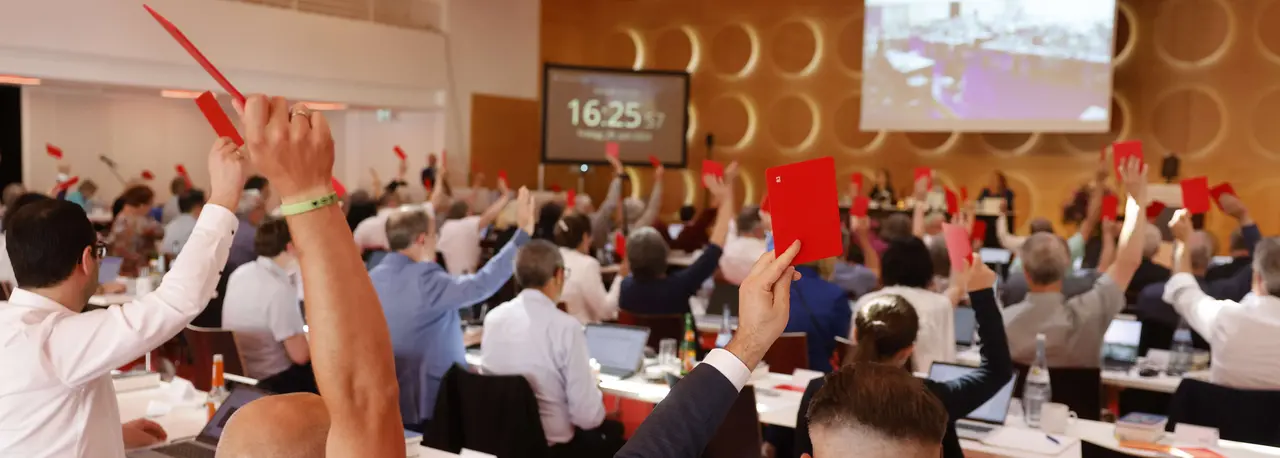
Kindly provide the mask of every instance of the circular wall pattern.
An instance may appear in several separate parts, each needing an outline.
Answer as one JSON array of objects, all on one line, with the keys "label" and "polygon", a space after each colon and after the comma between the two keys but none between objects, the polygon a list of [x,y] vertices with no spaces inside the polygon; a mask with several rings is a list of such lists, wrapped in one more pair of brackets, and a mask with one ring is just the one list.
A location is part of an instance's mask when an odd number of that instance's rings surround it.
[{"label": "circular wall pattern", "polygon": [[740,149],[750,144],[755,130],[756,118],[754,108],[750,100],[741,94],[732,94],[717,97],[711,101],[708,111],[707,132],[714,132],[716,144],[733,149]]},{"label": "circular wall pattern", "polygon": [[1274,86],[1258,99],[1251,116],[1249,117],[1250,123],[1251,140],[1266,154],[1274,158],[1280,159],[1280,129],[1275,129],[1275,120],[1280,118],[1280,86]]},{"label": "circular wall pattern", "polygon": [[1032,149],[1037,143],[1041,135],[1038,133],[982,133],[980,136],[984,145],[993,153],[1007,155],[1017,155],[1024,154]]},{"label": "circular wall pattern", "polygon": [[836,106],[832,116],[831,129],[840,145],[850,150],[856,154],[869,154],[881,146],[886,135],[884,131],[868,132],[862,131],[860,127],[861,109],[861,101],[860,94],[854,94],[847,97]]},{"label": "circular wall pattern", "polygon": [[1116,23],[1114,34],[1113,65],[1118,65],[1124,62],[1131,54],[1138,37],[1136,19],[1136,15],[1126,3],[1117,3],[1117,10]]},{"label": "circular wall pattern", "polygon": [[860,10],[857,15],[850,18],[840,27],[835,38],[835,54],[839,63],[844,70],[855,75],[861,75],[864,40],[864,20]]},{"label": "circular wall pattern", "polygon": [[1105,147],[1118,140],[1127,138],[1132,123],[1130,109],[1126,99],[1119,92],[1113,93],[1111,107],[1111,120],[1108,132],[1102,133],[1088,133],[1066,134],[1062,136],[1069,147],[1079,153],[1088,154],[1097,154]]},{"label": "circular wall pattern", "polygon": [[599,62],[601,66],[639,69],[643,67],[643,41],[639,33],[633,30],[617,30],[600,38],[596,43],[595,50],[596,58],[595,62]]},{"label": "circular wall pattern", "polygon": [[781,149],[794,151],[804,149],[812,143],[819,130],[818,111],[817,104],[804,95],[793,94],[784,96],[772,104],[767,112],[766,117],[769,132],[775,146]]},{"label": "circular wall pattern", "polygon": [[652,51],[651,68],[661,70],[686,71],[692,64],[696,45],[692,36],[682,28],[673,28],[662,31],[656,38]]},{"label": "circular wall pattern", "polygon": [[1167,90],[1157,97],[1150,125],[1157,143],[1166,151],[1175,151],[1187,157],[1198,157],[1209,153],[1224,134],[1224,129],[1227,124],[1225,108],[1218,96],[1205,87],[1190,86]]},{"label": "circular wall pattern", "polygon": [[1280,27],[1273,27],[1280,19],[1280,1],[1269,0],[1258,9],[1254,22],[1253,35],[1256,46],[1263,55],[1274,63],[1280,64]]},{"label": "circular wall pattern", "polygon": [[713,68],[723,76],[739,78],[744,77],[752,71],[758,58],[759,48],[759,40],[758,35],[753,28],[744,24],[730,24],[717,31],[711,38],[711,51],[709,57]]},{"label": "circular wall pattern", "polygon": [[686,140],[688,143],[692,143],[696,135],[698,127],[698,114],[695,104],[689,103],[687,110],[687,119]]},{"label": "circular wall pattern", "polygon": [[774,30],[768,45],[770,60],[775,67],[784,74],[794,76],[808,74],[815,70],[821,59],[822,51],[822,44],[820,31],[815,23],[805,20],[791,20],[783,23]]},{"label": "circular wall pattern", "polygon": [[955,132],[948,133],[942,132],[909,132],[904,135],[908,142],[920,153],[935,155],[945,154],[960,138],[960,134]]},{"label": "circular wall pattern", "polygon": [[[1235,22],[1229,7],[1221,0],[1162,0],[1160,4],[1160,10],[1155,19],[1155,42],[1157,52],[1163,60],[1172,65],[1185,68],[1212,64],[1224,55],[1233,40],[1235,28]],[[1187,24],[1196,24],[1195,33],[1188,33]]]}]

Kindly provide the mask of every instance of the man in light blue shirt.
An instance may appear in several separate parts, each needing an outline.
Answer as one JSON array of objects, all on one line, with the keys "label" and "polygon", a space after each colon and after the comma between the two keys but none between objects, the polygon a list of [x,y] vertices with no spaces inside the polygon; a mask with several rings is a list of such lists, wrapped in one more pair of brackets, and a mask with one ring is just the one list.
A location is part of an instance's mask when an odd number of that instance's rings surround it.
[{"label": "man in light blue shirt", "polygon": [[400,409],[406,429],[421,431],[432,417],[438,389],[445,373],[455,364],[466,364],[459,310],[476,304],[493,295],[511,278],[518,249],[530,240],[535,221],[535,210],[532,195],[521,187],[516,204],[518,230],[513,238],[475,274],[454,276],[434,262],[438,237],[434,218],[422,211],[400,211],[389,215],[386,225],[390,253],[369,273],[382,306],[391,336],[400,391]]}]

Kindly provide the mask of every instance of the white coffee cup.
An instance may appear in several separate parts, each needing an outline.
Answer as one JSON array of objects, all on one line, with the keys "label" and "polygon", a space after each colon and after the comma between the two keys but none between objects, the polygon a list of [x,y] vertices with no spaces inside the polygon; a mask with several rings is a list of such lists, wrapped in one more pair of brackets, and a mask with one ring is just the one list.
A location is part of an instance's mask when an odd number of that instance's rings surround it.
[{"label": "white coffee cup", "polygon": [[1045,403],[1042,407],[1040,417],[1040,428],[1047,433],[1058,434],[1062,434],[1066,432],[1071,420],[1077,418],[1077,414],[1069,409],[1067,405],[1059,403]]}]

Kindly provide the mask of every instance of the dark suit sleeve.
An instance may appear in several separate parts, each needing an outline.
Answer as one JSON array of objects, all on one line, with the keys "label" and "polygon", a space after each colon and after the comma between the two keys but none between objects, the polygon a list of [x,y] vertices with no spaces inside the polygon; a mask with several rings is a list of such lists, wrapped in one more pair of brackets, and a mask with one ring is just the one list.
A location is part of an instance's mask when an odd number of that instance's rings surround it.
[{"label": "dark suit sleeve", "polygon": [[714,244],[708,244],[696,260],[689,266],[670,276],[671,282],[677,289],[691,295],[697,292],[705,281],[713,275],[718,267],[718,263],[724,250],[719,246]]},{"label": "dark suit sleeve", "polygon": [[969,375],[941,384],[933,390],[943,404],[951,418],[961,418],[986,402],[1000,390],[1010,379],[1013,373],[1013,367],[1002,317],[995,302],[994,293],[990,288],[970,293],[970,300],[973,306],[978,327],[978,333],[982,343],[980,350],[982,362],[978,370]]},{"label": "dark suit sleeve", "polygon": [[673,387],[667,397],[659,403],[615,457],[620,458],[698,458],[714,435],[737,398],[739,393],[726,376],[710,365],[701,364]]}]

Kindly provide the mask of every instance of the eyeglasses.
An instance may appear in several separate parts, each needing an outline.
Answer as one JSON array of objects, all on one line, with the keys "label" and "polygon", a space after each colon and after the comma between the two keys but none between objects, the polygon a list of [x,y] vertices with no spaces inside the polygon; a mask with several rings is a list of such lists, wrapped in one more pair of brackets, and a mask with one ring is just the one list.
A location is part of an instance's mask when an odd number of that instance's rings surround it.
[{"label": "eyeglasses", "polygon": [[94,258],[99,259],[105,258],[107,255],[108,247],[104,242],[98,241],[93,244],[91,254]]}]

